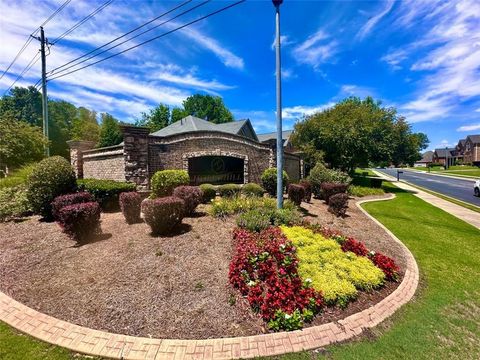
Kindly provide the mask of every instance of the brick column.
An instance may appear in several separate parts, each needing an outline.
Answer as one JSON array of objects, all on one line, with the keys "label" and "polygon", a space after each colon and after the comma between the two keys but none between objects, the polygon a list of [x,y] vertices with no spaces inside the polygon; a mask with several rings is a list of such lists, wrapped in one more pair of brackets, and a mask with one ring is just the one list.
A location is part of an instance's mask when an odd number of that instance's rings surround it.
[{"label": "brick column", "polygon": [[124,125],[121,127],[124,137],[124,149],[125,171],[125,178],[127,181],[134,182],[139,190],[144,189],[148,189],[149,182],[148,173],[148,136],[150,131],[148,128]]},{"label": "brick column", "polygon": [[77,178],[83,178],[83,152],[91,149],[95,147],[95,142],[90,141],[76,140],[71,140],[66,142],[70,148],[70,154],[71,164],[73,167]]}]

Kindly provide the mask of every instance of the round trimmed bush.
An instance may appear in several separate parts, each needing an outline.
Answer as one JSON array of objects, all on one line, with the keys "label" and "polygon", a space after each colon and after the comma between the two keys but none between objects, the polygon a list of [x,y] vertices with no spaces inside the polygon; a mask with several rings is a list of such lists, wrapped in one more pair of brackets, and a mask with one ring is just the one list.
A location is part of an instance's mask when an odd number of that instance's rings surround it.
[{"label": "round trimmed bush", "polygon": [[139,193],[135,192],[124,192],[119,194],[119,202],[122,213],[124,215],[125,219],[128,224],[132,224],[140,222],[141,219],[140,216],[142,197]]},{"label": "round trimmed bush", "polygon": [[334,183],[322,183],[321,186],[321,191],[322,197],[326,202],[328,205],[330,197],[336,194],[342,193],[346,193],[346,192],[348,188],[348,184]]},{"label": "round trimmed bush", "polygon": [[95,201],[93,197],[90,193],[86,192],[80,192],[76,193],[63,195],[56,197],[52,203],[51,202],[52,214],[53,218],[57,220],[60,211],[63,207],[75,204],[91,202]]},{"label": "round trimmed bush", "polygon": [[157,171],[153,176],[151,180],[152,197],[158,197],[169,196],[173,194],[173,190],[177,187],[183,185],[188,185],[190,182],[189,176],[187,171],[183,170],[164,170],[160,171]]},{"label": "round trimmed bush", "polygon": [[185,202],[185,215],[192,215],[195,211],[196,207],[200,204],[203,198],[203,193],[201,189],[197,186],[180,186],[175,188],[172,195],[181,199]]},{"label": "round trimmed bush", "polygon": [[52,219],[52,211],[51,204],[54,199],[58,196],[74,192],[76,189],[76,179],[74,171],[71,165],[66,159],[60,156],[54,156],[42,160],[36,165],[34,170],[28,178],[27,183],[27,198],[34,213],[39,214],[48,219]]},{"label": "round trimmed bush", "polygon": [[261,197],[264,195],[265,191],[261,186],[255,183],[248,183],[243,186],[241,190],[242,194],[248,197]]},{"label": "round trimmed bush", "polygon": [[305,195],[303,201],[308,202],[312,201],[311,200],[312,194],[312,185],[310,181],[305,179],[301,179],[303,180],[300,180],[299,185],[300,185],[304,188],[305,192]]},{"label": "round trimmed bush", "polygon": [[290,184],[288,187],[288,197],[295,205],[300,206],[301,203],[305,196],[305,191],[304,187],[298,184]]},{"label": "round trimmed bush", "polygon": [[218,187],[218,191],[220,196],[223,197],[234,197],[239,195],[241,190],[241,187],[237,184],[225,184]]},{"label": "round trimmed bush", "polygon": [[210,203],[216,196],[216,188],[211,184],[202,184],[199,186],[202,191],[203,191],[203,197],[202,202],[205,204]]},{"label": "round trimmed bush", "polygon": [[183,200],[177,197],[170,196],[166,197],[153,199],[146,199],[141,203],[141,207],[145,222],[150,226],[153,234],[165,234],[172,230],[181,223],[185,213],[185,204]]},{"label": "round trimmed bush", "polygon": [[77,185],[79,190],[89,192],[100,205],[103,211],[119,211],[119,195],[124,192],[130,192],[135,191],[136,187],[134,183],[119,181],[104,179],[93,179],[77,179]]},{"label": "round trimmed bush", "polygon": [[344,217],[348,208],[348,195],[345,193],[337,193],[335,194],[330,196],[328,203],[328,211],[332,213],[338,217]]},{"label": "round trimmed bush", "polygon": [[65,232],[74,239],[80,242],[84,242],[90,240],[92,236],[100,232],[100,216],[101,212],[100,205],[96,202],[88,202],[84,203],[79,203],[63,207],[58,214],[58,222]]},{"label": "round trimmed bush", "polygon": [[[267,168],[263,173],[261,177],[262,185],[265,190],[272,196],[276,196],[277,192],[277,169],[275,168]],[[288,185],[289,181],[289,177],[287,173],[283,170],[283,177],[282,175],[283,181],[283,191],[285,191],[285,189]]]}]

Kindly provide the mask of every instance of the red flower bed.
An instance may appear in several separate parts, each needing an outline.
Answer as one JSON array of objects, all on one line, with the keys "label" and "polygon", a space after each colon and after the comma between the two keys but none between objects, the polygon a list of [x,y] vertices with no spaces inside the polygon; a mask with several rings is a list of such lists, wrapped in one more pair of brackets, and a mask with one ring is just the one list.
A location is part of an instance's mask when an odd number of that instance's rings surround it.
[{"label": "red flower bed", "polygon": [[378,253],[371,252],[369,255],[370,260],[379,268],[383,271],[388,281],[397,281],[398,279],[399,268],[398,267],[393,259],[385,255]]},{"label": "red flower bed", "polygon": [[284,236],[279,228],[270,228],[259,233],[251,233],[242,229],[236,229],[233,234],[236,245],[235,254],[230,265],[229,276],[231,284],[245,296],[254,310],[260,313],[263,319],[268,322],[270,327],[276,330],[283,329],[291,330],[301,328],[304,322],[312,319],[315,314],[319,312],[323,305],[323,299],[320,293],[316,291],[307,284],[303,283],[297,272],[298,261],[294,247],[288,239]]},{"label": "red flower bed", "polygon": [[369,252],[364,243],[358,241],[353,238],[347,238],[341,245],[342,250],[345,252],[349,251],[354,253],[359,256],[367,256],[368,252]]}]

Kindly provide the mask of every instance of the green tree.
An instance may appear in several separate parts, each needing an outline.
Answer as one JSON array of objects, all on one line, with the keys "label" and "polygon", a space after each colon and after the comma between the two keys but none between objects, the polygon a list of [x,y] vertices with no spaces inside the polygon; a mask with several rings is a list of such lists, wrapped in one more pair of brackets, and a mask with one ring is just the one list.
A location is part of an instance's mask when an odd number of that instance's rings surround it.
[{"label": "green tree", "polygon": [[71,138],[72,125],[74,120],[77,116],[77,108],[71,103],[64,101],[59,101],[49,100],[49,129],[50,151],[50,155],[59,155],[65,157],[69,157],[69,148],[66,142]]},{"label": "green tree", "polygon": [[96,117],[97,115],[95,111],[92,111],[83,107],[80,107],[76,118],[72,121],[71,140],[85,140],[92,141],[96,143],[99,141],[99,126]]},{"label": "green tree", "polygon": [[149,128],[151,132],[157,131],[169,125],[170,123],[170,109],[168,105],[163,104],[159,104],[156,108],[150,109],[148,113],[143,112],[141,115],[141,119],[136,122],[136,126],[145,126]]},{"label": "green tree", "polygon": [[184,118],[188,115],[184,109],[178,107],[174,107],[171,111],[171,123],[173,123],[180,120]]},{"label": "green tree", "polygon": [[222,123],[230,122],[234,120],[231,112],[225,105],[221,97],[208,95],[196,94],[187,98],[183,103],[184,110],[187,115],[192,115],[209,121],[217,124]]},{"label": "green tree", "polygon": [[9,94],[2,97],[0,101],[0,116],[7,112],[18,121],[24,121],[30,124],[42,127],[42,99],[41,94],[35,87],[31,86],[27,88],[16,87],[10,90]]},{"label": "green tree", "polygon": [[39,160],[43,157],[44,151],[44,147],[47,142],[40,129],[25,122],[21,121],[17,121],[12,113],[5,113],[0,116],[0,164],[9,168],[15,168],[25,164]]},{"label": "green tree", "polygon": [[394,165],[398,166],[403,164],[413,166],[414,162],[421,159],[421,151],[425,149],[428,146],[429,142],[427,135],[423,133],[412,133],[411,125],[407,123],[403,117],[399,117],[393,127],[393,141],[391,145],[392,149],[392,156],[391,160]]},{"label": "green tree", "polygon": [[111,115],[107,113],[101,113],[101,124],[100,128],[99,141],[97,145],[99,147],[104,147],[116,145],[123,141],[123,135],[120,128],[120,122]]}]

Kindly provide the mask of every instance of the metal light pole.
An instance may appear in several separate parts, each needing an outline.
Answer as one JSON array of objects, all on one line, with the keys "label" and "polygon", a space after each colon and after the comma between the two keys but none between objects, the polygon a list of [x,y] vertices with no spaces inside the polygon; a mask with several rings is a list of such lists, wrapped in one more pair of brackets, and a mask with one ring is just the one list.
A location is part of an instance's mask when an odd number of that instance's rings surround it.
[{"label": "metal light pole", "polygon": [[280,37],[280,6],[284,0],[272,0],[276,10],[276,41],[275,39],[276,47],[276,97],[277,107],[276,114],[277,136],[276,144],[277,158],[277,208],[280,209],[283,207],[283,147],[282,124],[282,109],[281,86],[281,60]]},{"label": "metal light pole", "polygon": [[445,159],[445,170],[447,170],[449,166],[448,165],[448,145],[445,150],[446,150]]}]

